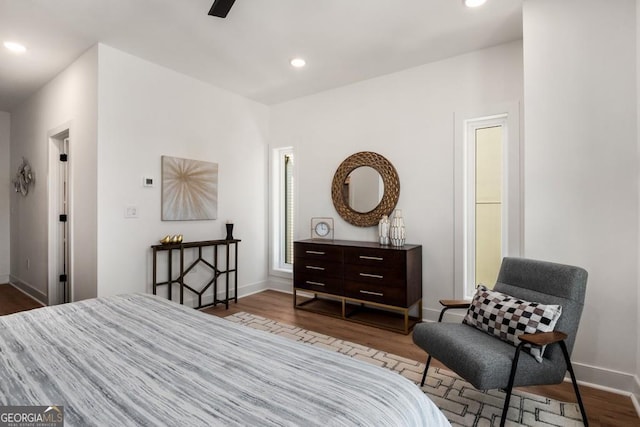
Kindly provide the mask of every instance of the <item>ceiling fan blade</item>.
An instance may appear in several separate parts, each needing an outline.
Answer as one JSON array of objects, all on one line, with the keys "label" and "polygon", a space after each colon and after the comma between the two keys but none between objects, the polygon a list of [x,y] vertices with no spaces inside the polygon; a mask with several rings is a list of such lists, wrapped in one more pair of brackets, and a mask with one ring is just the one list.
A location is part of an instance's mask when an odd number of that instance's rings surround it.
[{"label": "ceiling fan blade", "polygon": [[208,14],[209,15],[218,17],[225,18],[229,12],[235,1],[236,0],[215,0]]}]

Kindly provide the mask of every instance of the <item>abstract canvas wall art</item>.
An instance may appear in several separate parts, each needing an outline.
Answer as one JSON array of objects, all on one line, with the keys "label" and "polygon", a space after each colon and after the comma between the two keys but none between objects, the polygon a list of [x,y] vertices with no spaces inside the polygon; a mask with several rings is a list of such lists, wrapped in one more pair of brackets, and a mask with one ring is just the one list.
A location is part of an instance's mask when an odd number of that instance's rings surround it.
[{"label": "abstract canvas wall art", "polygon": [[204,161],[184,159],[168,156],[162,156],[162,221],[209,220],[217,218],[218,164]]}]

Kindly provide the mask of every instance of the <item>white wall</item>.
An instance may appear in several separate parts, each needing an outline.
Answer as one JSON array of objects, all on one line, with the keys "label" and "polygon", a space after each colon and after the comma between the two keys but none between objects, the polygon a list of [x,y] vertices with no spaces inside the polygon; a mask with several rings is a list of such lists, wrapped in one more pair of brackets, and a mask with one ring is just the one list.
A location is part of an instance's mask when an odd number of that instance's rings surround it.
[{"label": "white wall", "polygon": [[[35,183],[26,198],[14,192],[11,198],[11,281],[44,302],[47,296],[48,268],[48,174],[49,138],[50,132],[63,126],[70,126],[70,134],[73,146],[70,161],[71,175],[70,186],[73,202],[70,213],[72,247],[71,264],[76,300],[96,296],[96,188],[97,62],[98,48],[91,48],[65,70],[14,110],[11,115],[11,171],[16,170],[23,156],[29,161],[35,174]],[[30,259],[30,268],[25,262]]]},{"label": "white wall", "polygon": [[527,0],[524,5],[525,177],[525,256],[578,265],[587,269],[589,273],[585,308],[572,358],[579,379],[631,391],[638,360],[638,168],[635,21],[635,0],[618,0],[614,6],[607,0]]},{"label": "white wall", "polygon": [[[98,235],[98,296],[129,292],[150,292],[152,279],[150,247],[166,234],[183,234],[185,241],[224,239],[226,220],[235,222],[234,237],[242,239],[239,248],[239,286],[243,294],[261,288],[267,278],[267,150],[266,145],[268,113],[267,107],[101,44],[99,50]],[[161,221],[161,155],[214,162],[219,164],[218,219],[202,221]],[[124,219],[125,206],[137,206],[139,218]],[[155,188],[142,187],[142,176],[154,177]]]},{"label": "white wall", "polygon": [[10,263],[10,192],[12,187],[11,180],[13,176],[10,166],[10,113],[0,111],[0,284],[9,283]]},{"label": "white wall", "polygon": [[[636,82],[637,112],[636,121],[638,152],[637,162],[640,164],[640,0],[636,0]],[[640,414],[640,315],[638,315],[636,332],[638,336],[637,343],[635,381],[634,392],[636,408]],[[637,311],[640,311],[640,271],[639,269],[639,277],[637,293]],[[639,249],[637,267],[640,269],[640,251]],[[638,236],[639,247],[640,249],[640,234]],[[640,181],[640,171],[637,179]],[[637,219],[640,221],[640,217]],[[640,196],[639,201],[640,204]]]},{"label": "white wall", "polygon": [[326,216],[335,218],[335,239],[377,241],[377,227],[359,228],[347,223],[338,216],[331,201],[331,182],[336,169],[345,158],[358,151],[373,151],[385,156],[395,167],[400,177],[400,197],[397,207],[403,210],[407,233],[407,243],[423,244],[423,294],[427,317],[437,316],[439,299],[454,297],[454,113],[476,110],[493,105],[519,102],[522,97],[522,46],[519,41],[414,68],[274,106],[271,111],[270,144],[274,147],[294,146],[296,159],[297,212],[295,239],[309,238],[310,217]]}]

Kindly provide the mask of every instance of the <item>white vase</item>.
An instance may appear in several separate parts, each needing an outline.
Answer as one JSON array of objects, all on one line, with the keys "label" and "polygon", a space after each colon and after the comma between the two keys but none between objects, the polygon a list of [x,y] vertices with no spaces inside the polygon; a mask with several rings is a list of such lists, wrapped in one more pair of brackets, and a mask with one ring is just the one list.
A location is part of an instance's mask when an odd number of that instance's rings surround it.
[{"label": "white vase", "polygon": [[379,241],[381,245],[389,245],[390,241],[389,236],[390,225],[390,221],[387,215],[383,215],[379,223]]},{"label": "white vase", "polygon": [[397,246],[399,247],[404,245],[406,236],[405,233],[405,228],[404,221],[402,215],[402,211],[399,209],[397,209],[391,222],[389,231],[389,235],[390,241],[392,246]]}]

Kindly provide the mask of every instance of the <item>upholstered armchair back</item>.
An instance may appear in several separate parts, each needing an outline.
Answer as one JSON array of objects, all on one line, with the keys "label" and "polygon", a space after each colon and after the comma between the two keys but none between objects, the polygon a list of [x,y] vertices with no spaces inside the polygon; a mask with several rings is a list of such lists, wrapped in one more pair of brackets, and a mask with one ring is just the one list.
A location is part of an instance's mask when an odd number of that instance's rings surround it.
[{"label": "upholstered armchair back", "polygon": [[[494,290],[528,301],[537,302],[545,304],[558,304],[562,306],[562,313],[556,325],[555,330],[565,332],[568,336],[566,344],[570,355],[574,345],[578,327],[584,304],[586,290],[587,272],[584,268],[528,259],[507,257],[503,260]],[[554,345],[546,350],[544,357],[564,365],[561,349]]]}]

